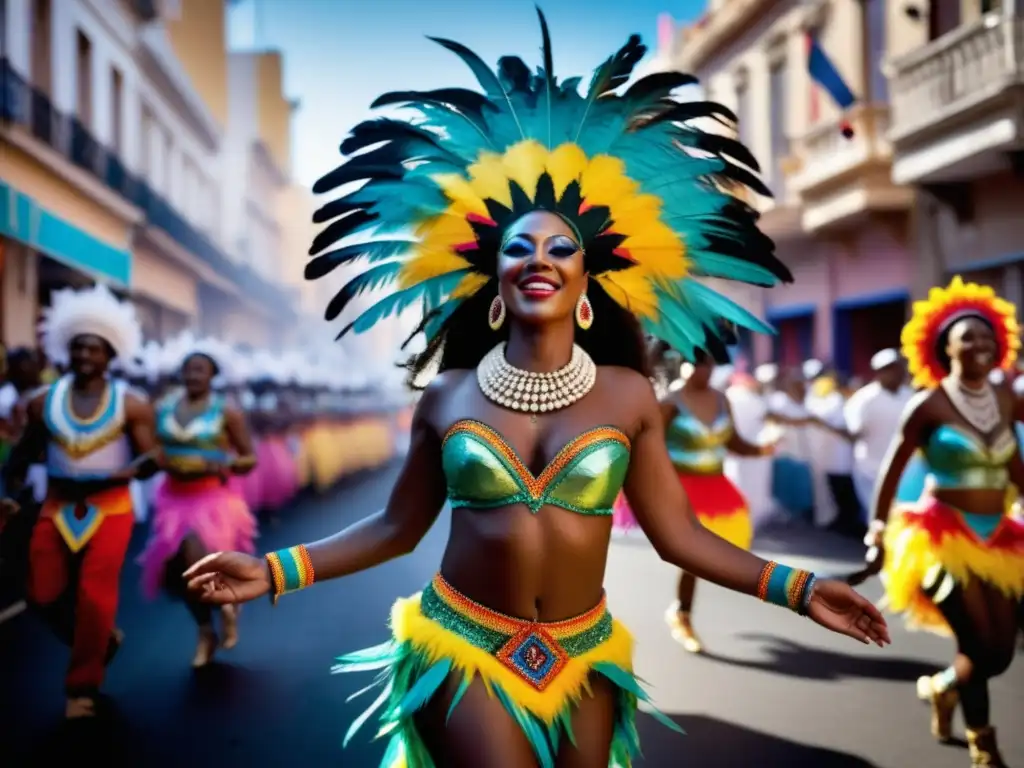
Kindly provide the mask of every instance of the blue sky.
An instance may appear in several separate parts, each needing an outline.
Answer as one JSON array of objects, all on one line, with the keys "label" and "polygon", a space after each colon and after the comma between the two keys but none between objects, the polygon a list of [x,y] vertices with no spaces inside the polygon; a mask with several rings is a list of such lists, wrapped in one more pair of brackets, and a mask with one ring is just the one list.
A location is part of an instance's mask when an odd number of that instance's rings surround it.
[{"label": "blue sky", "polygon": [[[352,125],[367,117],[373,98],[386,91],[476,85],[458,58],[426,39],[425,35],[451,38],[467,45],[492,64],[503,54],[517,54],[532,65],[539,62],[540,34],[532,0],[283,0],[240,0],[230,12],[229,39],[233,48],[274,48],[284,51],[287,94],[302,101],[293,124],[293,170],[296,180],[308,185],[338,163],[337,145]],[[542,5],[551,30],[556,73],[563,77],[586,74],[623,43],[630,33],[640,33],[653,50],[658,14],[667,13],[678,21],[691,21],[705,8],[705,0],[543,0]]]}]

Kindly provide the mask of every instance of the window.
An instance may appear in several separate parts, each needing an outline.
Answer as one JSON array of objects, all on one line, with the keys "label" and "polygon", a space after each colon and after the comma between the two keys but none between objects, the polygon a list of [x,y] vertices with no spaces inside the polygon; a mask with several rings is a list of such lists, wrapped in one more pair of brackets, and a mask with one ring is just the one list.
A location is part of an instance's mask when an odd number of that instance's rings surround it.
[{"label": "window", "polygon": [[76,75],[77,81],[76,93],[77,97],[76,113],[80,122],[88,128],[92,123],[92,45],[90,39],[79,29],[77,35]]},{"label": "window", "polygon": [[123,107],[124,93],[123,78],[119,70],[115,67],[111,67],[111,93],[110,97],[111,113],[111,147],[119,156],[123,148]]},{"label": "window", "polygon": [[887,54],[886,0],[864,0],[862,5],[863,11],[865,69],[866,96],[869,103],[881,104],[888,102],[888,81],[882,70],[882,64]]},{"label": "window", "polygon": [[31,43],[31,78],[34,86],[45,94],[49,94],[52,86],[51,76],[52,68],[51,45],[51,11],[50,0],[35,0],[32,18]]},{"label": "window", "polygon": [[140,156],[139,169],[141,173],[151,185],[153,181],[154,165],[154,137],[156,128],[154,116],[148,106],[143,105],[142,110],[142,122],[141,129],[142,139],[140,143]]},{"label": "window", "polygon": [[790,146],[786,122],[788,90],[787,79],[789,75],[788,62],[784,57],[778,57],[772,64],[769,77],[769,86],[770,110],[769,121],[771,149],[771,175],[770,182],[775,192],[781,192],[784,186],[785,178],[783,171],[783,162],[790,152]]}]

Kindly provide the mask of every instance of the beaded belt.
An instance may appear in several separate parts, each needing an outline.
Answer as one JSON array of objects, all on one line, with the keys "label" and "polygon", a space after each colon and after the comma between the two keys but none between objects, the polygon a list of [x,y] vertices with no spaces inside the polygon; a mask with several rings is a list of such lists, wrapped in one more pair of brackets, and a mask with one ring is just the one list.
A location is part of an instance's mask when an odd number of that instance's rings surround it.
[{"label": "beaded belt", "polygon": [[438,574],[424,590],[421,597],[421,609],[424,616],[495,657],[501,663],[539,691],[543,691],[557,676],[568,660],[589,652],[610,638],[612,631],[612,618],[607,609],[605,596],[594,608],[579,616],[558,622],[532,622],[495,612],[471,600],[454,589]]}]

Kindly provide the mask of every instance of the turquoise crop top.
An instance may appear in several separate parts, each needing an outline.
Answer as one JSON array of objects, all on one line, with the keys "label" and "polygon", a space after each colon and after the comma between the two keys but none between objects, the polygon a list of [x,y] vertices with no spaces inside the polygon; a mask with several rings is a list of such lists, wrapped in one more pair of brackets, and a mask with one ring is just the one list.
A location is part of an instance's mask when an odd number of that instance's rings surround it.
[{"label": "turquoise crop top", "polygon": [[609,515],[626,476],[630,455],[630,440],[618,429],[608,426],[594,428],[576,437],[563,447],[539,475],[535,476],[515,451],[498,432],[478,421],[460,420],[449,429],[442,444],[442,463],[452,508],[492,509],[522,502],[535,514],[543,506],[550,505],[586,515]]},{"label": "turquoise crop top", "polygon": [[677,471],[689,474],[712,475],[721,474],[724,470],[724,463],[727,453],[727,445],[733,434],[733,425],[728,411],[723,403],[717,416],[709,426],[696,417],[682,403],[677,401],[678,412],[666,428],[666,443],[671,460]]},{"label": "turquoise crop top", "polygon": [[175,412],[184,394],[179,393],[164,399],[157,408],[156,436],[169,463],[185,471],[203,462],[226,463],[229,457],[225,449],[224,426],[225,398],[217,393],[211,396],[206,410],[194,418],[185,426],[179,424]]},{"label": "turquoise crop top", "polygon": [[1004,489],[1009,481],[1007,465],[1015,452],[1017,444],[1012,430],[1007,429],[998,436],[991,446],[986,445],[978,435],[961,427],[946,424],[939,427],[933,432],[923,450],[935,487],[941,489]]}]

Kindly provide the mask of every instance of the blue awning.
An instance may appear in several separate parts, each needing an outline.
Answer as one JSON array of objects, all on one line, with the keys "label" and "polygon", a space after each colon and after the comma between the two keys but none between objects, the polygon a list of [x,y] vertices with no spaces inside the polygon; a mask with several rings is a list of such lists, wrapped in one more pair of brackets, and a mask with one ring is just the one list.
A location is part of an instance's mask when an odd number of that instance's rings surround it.
[{"label": "blue awning", "polygon": [[130,284],[132,260],[130,251],[114,247],[85,232],[47,210],[32,198],[0,181],[0,234],[22,242],[44,254],[97,279],[126,287]]}]

